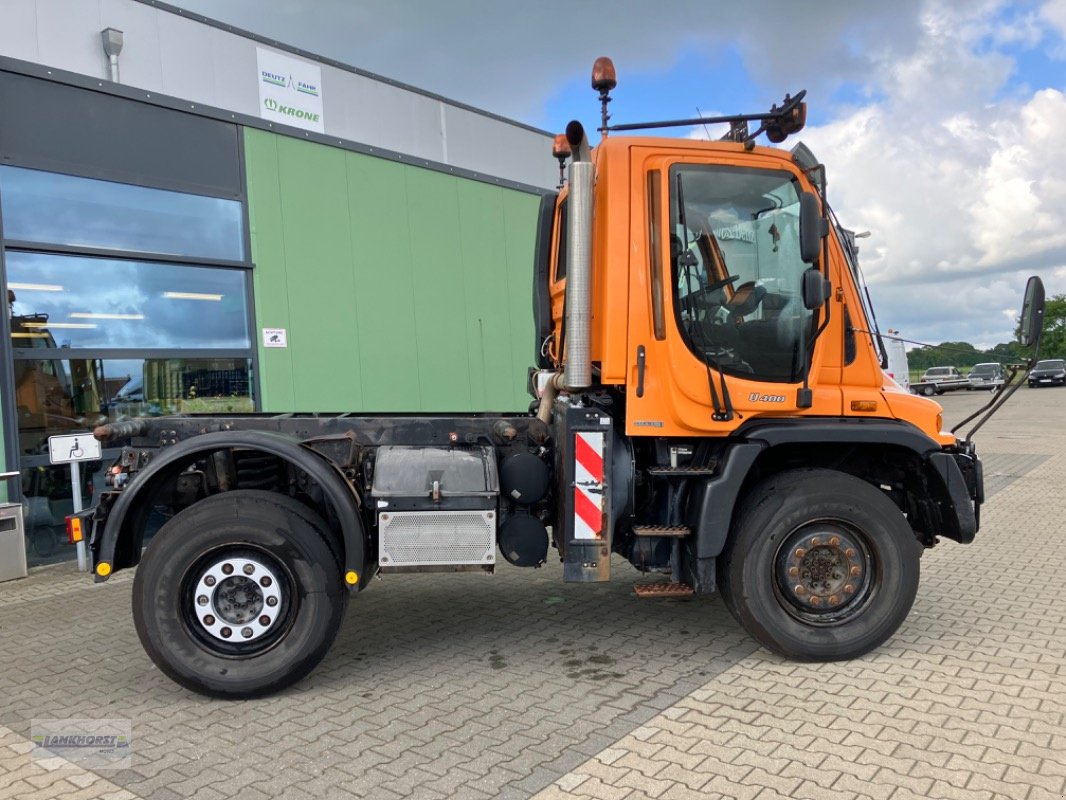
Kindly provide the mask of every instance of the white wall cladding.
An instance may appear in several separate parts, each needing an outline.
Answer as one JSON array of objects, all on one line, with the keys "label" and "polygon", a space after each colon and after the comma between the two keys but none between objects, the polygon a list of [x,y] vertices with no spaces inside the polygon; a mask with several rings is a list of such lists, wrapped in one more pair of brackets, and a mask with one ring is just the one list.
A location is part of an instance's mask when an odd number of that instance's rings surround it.
[{"label": "white wall cladding", "polygon": [[[99,33],[106,26],[124,31],[124,45],[119,60],[122,84],[259,118],[256,47],[268,46],[251,39],[136,0],[0,0],[0,55],[107,80],[109,72]],[[325,134],[509,180],[549,188],[556,184],[557,166],[551,155],[551,138],[543,133],[354,72],[322,64]]]}]

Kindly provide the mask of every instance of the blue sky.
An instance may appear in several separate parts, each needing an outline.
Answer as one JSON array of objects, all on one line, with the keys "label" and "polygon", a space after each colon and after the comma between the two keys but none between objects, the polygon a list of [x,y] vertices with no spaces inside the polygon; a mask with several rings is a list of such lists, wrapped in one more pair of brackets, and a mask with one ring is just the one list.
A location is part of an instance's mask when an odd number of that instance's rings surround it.
[{"label": "blue sky", "polygon": [[892,3],[852,0],[749,0],[741,4],[711,0],[614,0],[610,3],[498,0],[317,0],[313,4],[266,0],[171,0],[190,10],[548,130],[559,131],[574,117],[595,128],[599,105],[588,83],[591,64],[599,54],[613,57],[620,77],[611,110],[615,123],[764,109],[802,87],[809,91],[808,127],[801,136],[828,166],[830,201],[846,226],[872,233],[863,243],[861,256],[882,325],[901,329],[906,337],[925,341],[966,340],[985,346],[1009,339],[1027,275],[1041,274],[1050,294],[1066,293],[1066,162],[1061,152],[1066,136],[1066,0],[896,0]]}]

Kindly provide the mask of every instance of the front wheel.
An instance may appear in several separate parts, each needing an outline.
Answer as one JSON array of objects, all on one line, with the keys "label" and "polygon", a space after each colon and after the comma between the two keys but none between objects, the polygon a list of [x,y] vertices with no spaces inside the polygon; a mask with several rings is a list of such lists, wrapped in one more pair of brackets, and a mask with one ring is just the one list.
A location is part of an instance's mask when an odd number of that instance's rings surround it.
[{"label": "front wheel", "polygon": [[307,675],[325,655],[341,624],[348,596],[341,580],[341,567],[325,521],[293,498],[262,491],[233,491],[209,497],[178,513],[158,531],[136,571],[133,589],[133,619],[143,647],[159,669],[182,686],[207,695],[235,698],[255,697],[280,690]]},{"label": "front wheel", "polygon": [[854,659],[878,647],[898,629],[909,612],[917,592],[921,547],[898,507],[880,491],[859,478],[828,470],[795,470],[772,476],[754,488],[745,499],[718,569],[723,599],[733,615],[754,638],[778,654],[808,662]]}]

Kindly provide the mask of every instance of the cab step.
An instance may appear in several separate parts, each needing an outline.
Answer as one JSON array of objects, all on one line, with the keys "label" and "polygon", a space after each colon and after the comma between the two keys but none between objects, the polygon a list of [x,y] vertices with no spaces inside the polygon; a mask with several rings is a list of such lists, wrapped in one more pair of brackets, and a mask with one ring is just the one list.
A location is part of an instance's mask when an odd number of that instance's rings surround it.
[{"label": "cab step", "polygon": [[686,597],[695,595],[692,587],[686,584],[678,582],[668,582],[670,583],[658,582],[660,583],[638,584],[634,585],[634,591],[638,598],[679,597]]},{"label": "cab step", "polygon": [[717,474],[717,463],[704,466],[685,466],[681,467],[659,466],[647,467],[647,474],[657,477],[676,478],[683,478],[705,476],[711,476]]},{"label": "cab step", "polygon": [[662,537],[683,538],[691,534],[691,529],[686,526],[633,526],[633,534],[639,537]]}]

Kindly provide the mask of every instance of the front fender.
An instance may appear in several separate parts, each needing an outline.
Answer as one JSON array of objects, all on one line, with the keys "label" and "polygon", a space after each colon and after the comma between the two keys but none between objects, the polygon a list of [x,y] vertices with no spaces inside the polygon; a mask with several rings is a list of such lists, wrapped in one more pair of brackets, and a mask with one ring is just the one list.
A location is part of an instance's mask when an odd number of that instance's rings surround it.
[{"label": "front fender", "polygon": [[[301,445],[298,439],[281,433],[258,431],[224,431],[195,436],[161,451],[130,483],[121,493],[108,514],[102,531],[94,530],[92,547],[96,582],[104,581],[113,572],[139,563],[143,540],[145,515],[137,502],[150,495],[152,490],[199,458],[216,451],[231,448],[256,450],[279,457],[304,472],[321,487],[340,524],[344,550],[343,557],[345,574],[353,570],[358,576],[358,584],[350,589],[363,588],[369,577],[365,568],[365,533],[357,508],[360,501],[357,493],[334,464],[316,452]],[[108,565],[102,571],[96,568],[102,564]]]}]

